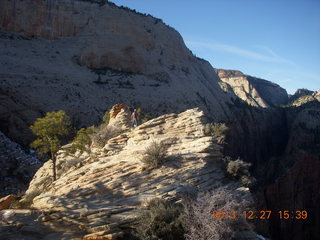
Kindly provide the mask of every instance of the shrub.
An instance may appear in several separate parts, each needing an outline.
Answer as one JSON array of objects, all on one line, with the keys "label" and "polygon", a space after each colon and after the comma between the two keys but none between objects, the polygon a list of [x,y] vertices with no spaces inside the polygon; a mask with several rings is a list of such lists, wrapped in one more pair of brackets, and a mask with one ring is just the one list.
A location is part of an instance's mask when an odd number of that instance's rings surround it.
[{"label": "shrub", "polygon": [[242,176],[240,179],[241,183],[245,186],[249,187],[253,185],[252,184],[255,182],[248,176]]},{"label": "shrub", "polygon": [[153,118],[152,115],[149,114],[144,112],[140,107],[139,107],[136,112],[137,112],[138,120],[139,123],[143,123],[148,121],[152,119]]},{"label": "shrub", "polygon": [[94,127],[90,127],[86,128],[82,128],[77,132],[76,136],[72,142],[70,147],[67,150],[67,151],[72,153],[73,154],[78,150],[80,150],[82,152],[90,149],[86,148],[92,143],[91,135],[95,132]]},{"label": "shrub", "polygon": [[108,124],[110,120],[110,111],[106,111],[104,114],[103,119],[103,124],[109,125]]},{"label": "shrub", "polygon": [[105,145],[108,140],[121,134],[124,130],[117,128],[109,126],[106,126],[102,124],[97,128],[95,130],[92,136],[92,142],[99,147],[103,147]]},{"label": "shrub", "polygon": [[32,206],[33,200],[34,198],[41,194],[41,191],[39,190],[35,190],[26,195],[25,196],[24,198],[18,201],[13,202],[13,203],[12,207],[15,208],[30,208],[31,204]]},{"label": "shrub", "polygon": [[237,160],[233,161],[231,159],[227,165],[227,172],[233,177],[237,179],[239,179],[244,175],[249,175],[249,167],[252,165],[249,163],[245,162],[239,158]]},{"label": "shrub", "polygon": [[217,142],[220,143],[224,143],[226,136],[226,134],[229,129],[226,125],[225,123],[209,123],[211,124],[206,124],[204,131],[205,134],[207,135],[214,136],[217,138]]},{"label": "shrub", "polygon": [[155,199],[150,202],[148,208],[150,210],[142,212],[138,220],[138,224],[135,235],[142,240],[180,240],[184,239],[184,234],[183,221],[181,212],[182,212],[181,206],[179,206],[171,202],[161,199]]},{"label": "shrub", "polygon": [[154,141],[155,142],[152,142],[150,146],[148,146],[144,152],[144,155],[141,161],[145,164],[146,168],[151,169],[157,168],[161,165],[162,165],[165,160],[167,154],[167,150],[166,146],[162,143],[158,143]]},{"label": "shrub", "polygon": [[78,163],[80,163],[85,159],[81,158],[73,157],[75,158],[68,159],[61,161],[58,162],[57,167],[57,174],[59,177],[63,175],[65,173],[70,169],[73,167],[81,167],[81,164]]},{"label": "shrub", "polygon": [[225,218],[223,219],[219,217],[217,219],[213,219],[214,215],[214,211],[226,211],[228,212],[233,211],[242,212],[242,208],[244,208],[244,203],[239,202],[235,200],[235,197],[226,189],[221,187],[211,192],[200,194],[196,201],[189,201],[183,203],[184,207],[184,226],[187,231],[185,235],[186,240],[207,240],[218,239],[216,240],[225,239],[232,239],[236,230],[236,224],[244,220],[236,219],[229,219]]},{"label": "shrub", "polygon": [[250,176],[249,167],[250,169],[251,164],[244,161],[239,158],[236,160],[232,161],[230,157],[228,160],[226,168],[227,172],[231,177],[241,181],[242,184],[248,187],[252,185],[254,181],[254,178]]}]

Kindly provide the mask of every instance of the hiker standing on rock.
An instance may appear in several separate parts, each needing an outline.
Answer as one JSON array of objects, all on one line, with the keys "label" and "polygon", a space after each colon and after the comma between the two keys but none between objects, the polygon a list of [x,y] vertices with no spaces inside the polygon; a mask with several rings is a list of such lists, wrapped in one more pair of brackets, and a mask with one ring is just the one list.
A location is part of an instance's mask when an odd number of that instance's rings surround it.
[{"label": "hiker standing on rock", "polygon": [[137,119],[137,113],[135,108],[133,112],[131,115],[132,127],[137,127],[138,124]]}]

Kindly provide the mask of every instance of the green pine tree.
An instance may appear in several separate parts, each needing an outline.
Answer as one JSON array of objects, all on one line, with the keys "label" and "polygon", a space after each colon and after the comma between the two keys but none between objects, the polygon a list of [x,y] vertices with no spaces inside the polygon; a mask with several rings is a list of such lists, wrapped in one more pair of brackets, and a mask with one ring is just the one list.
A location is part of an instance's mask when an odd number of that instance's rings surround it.
[{"label": "green pine tree", "polygon": [[50,112],[46,113],[46,116],[42,118],[38,118],[30,128],[33,134],[39,137],[29,145],[33,148],[36,149],[39,154],[44,154],[51,153],[51,158],[53,165],[53,180],[56,181],[56,157],[57,153],[61,146],[61,137],[69,134],[71,127],[71,121],[64,111],[61,110],[56,112]]}]

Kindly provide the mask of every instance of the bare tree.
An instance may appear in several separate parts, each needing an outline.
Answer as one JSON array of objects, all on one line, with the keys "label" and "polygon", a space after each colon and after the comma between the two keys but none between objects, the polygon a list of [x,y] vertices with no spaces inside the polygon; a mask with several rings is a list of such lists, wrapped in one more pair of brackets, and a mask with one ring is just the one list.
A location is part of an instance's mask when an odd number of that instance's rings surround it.
[{"label": "bare tree", "polygon": [[[225,188],[220,187],[214,191],[202,194],[200,194],[196,200],[192,201],[188,201],[184,203],[184,210],[185,214],[184,218],[185,222],[185,228],[187,232],[185,235],[186,240],[210,240],[231,239],[234,235],[235,229],[235,225],[239,223],[239,221],[245,221],[242,219],[233,219],[232,212],[233,211],[237,213],[241,212],[242,207],[244,207],[244,203],[237,201],[233,195]],[[214,217],[214,211],[222,211],[227,212],[229,216],[222,217],[222,216]]]}]

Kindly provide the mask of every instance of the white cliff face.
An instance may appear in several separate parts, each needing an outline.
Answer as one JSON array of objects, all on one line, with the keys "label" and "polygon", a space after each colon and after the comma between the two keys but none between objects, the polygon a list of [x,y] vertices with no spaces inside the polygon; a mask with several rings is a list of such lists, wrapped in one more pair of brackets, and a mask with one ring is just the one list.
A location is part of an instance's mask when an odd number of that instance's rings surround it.
[{"label": "white cliff face", "polygon": [[[118,8],[112,3],[99,4],[88,1],[73,1],[69,0],[57,1],[13,1],[1,3],[1,18],[0,23],[1,29],[47,39],[57,39],[65,37],[78,37],[86,42],[85,46],[78,54],[78,60],[81,65],[94,68],[110,67],[110,68],[132,72],[144,72],[153,73],[158,70],[159,60],[164,65],[168,67],[173,64],[177,64],[178,59],[181,68],[191,60],[196,61],[190,51],[186,48],[180,35],[173,29],[165,25],[158,19]],[[30,12],[27,10],[33,8],[33,17],[30,18]]]},{"label": "white cliff face", "polygon": [[178,112],[198,106],[218,122],[231,116],[227,103],[230,99],[218,86],[219,79],[208,62],[196,58],[186,47],[179,33],[158,19],[129,11],[108,3],[103,5],[86,1],[61,0],[57,1],[26,1],[0,1],[0,79],[1,93],[7,98],[1,99],[0,112],[12,111],[10,118],[1,114],[1,119],[10,126],[14,124],[25,130],[22,134],[9,127],[3,131],[16,140],[30,142],[30,133],[26,129],[44,112],[63,109],[76,121],[77,126],[97,124],[104,112],[116,103],[121,102],[133,107],[141,107],[144,111],[159,115],[169,112]]},{"label": "white cliff face", "polygon": [[286,104],[288,101],[288,97],[286,91],[278,85],[268,81],[245,75],[242,72],[234,70],[230,70],[216,69],[216,72],[220,78],[222,82],[220,84],[222,88],[226,92],[232,92],[238,97],[250,105],[256,107],[260,107],[264,108],[277,106],[281,104]]}]

